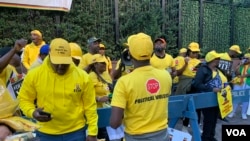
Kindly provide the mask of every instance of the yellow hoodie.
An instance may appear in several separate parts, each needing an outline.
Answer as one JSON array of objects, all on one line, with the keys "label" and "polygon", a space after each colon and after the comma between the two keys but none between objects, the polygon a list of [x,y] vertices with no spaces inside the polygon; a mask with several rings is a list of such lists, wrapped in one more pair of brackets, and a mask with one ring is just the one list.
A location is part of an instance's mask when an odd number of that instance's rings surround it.
[{"label": "yellow hoodie", "polygon": [[52,120],[48,122],[37,122],[41,127],[38,131],[49,134],[56,135],[72,132],[82,128],[88,123],[88,135],[97,135],[97,123],[98,117],[96,109],[95,92],[93,84],[90,79],[89,75],[84,71],[72,64],[70,66],[67,72],[63,75],[59,75],[52,70],[48,57],[46,57],[42,65],[29,71],[25,77],[20,90],[18,97],[20,101],[20,107],[26,116],[32,118],[32,115],[35,109],[34,100],[37,99],[37,106],[42,108],[43,107],[45,111],[51,113],[52,117]]}]

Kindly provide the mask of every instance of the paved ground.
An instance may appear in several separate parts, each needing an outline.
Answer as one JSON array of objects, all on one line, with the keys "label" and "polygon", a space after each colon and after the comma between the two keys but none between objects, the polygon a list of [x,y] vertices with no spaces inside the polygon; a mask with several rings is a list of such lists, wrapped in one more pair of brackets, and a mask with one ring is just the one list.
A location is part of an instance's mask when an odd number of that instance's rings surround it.
[{"label": "paved ground", "polygon": [[[247,120],[243,120],[241,117],[240,107],[241,108],[240,106],[239,106],[235,115],[233,118],[227,118],[228,120],[228,122],[223,121],[219,119],[217,120],[216,133],[216,138],[218,141],[222,141],[221,137],[222,135],[221,136],[222,130],[221,132],[222,126],[223,125],[250,125],[250,117],[249,115]],[[182,121],[179,121],[175,128],[179,130],[181,130]],[[189,133],[193,134],[192,133],[192,129],[190,128],[189,128]],[[201,124],[201,128],[202,130],[202,126]],[[193,139],[192,141],[194,141]]]}]

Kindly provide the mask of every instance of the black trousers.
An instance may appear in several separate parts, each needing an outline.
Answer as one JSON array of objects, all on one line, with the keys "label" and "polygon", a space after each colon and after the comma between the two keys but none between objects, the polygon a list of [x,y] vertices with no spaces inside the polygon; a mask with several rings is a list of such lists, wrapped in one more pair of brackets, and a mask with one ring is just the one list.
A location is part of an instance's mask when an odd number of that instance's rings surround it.
[{"label": "black trousers", "polygon": [[101,127],[103,128],[98,128],[98,133],[97,138],[100,139],[106,139],[104,140],[109,141],[108,133],[107,132],[106,127]]},{"label": "black trousers", "polygon": [[218,117],[219,113],[219,107],[210,107],[208,108],[204,108],[202,109],[203,117],[204,118],[203,121],[203,132],[201,137],[202,141],[216,141],[215,137],[214,139],[215,133],[215,131]]},{"label": "black trousers", "polygon": [[[98,128],[98,133],[97,138],[100,139],[105,139],[105,141],[110,141],[106,128],[107,127],[101,127],[103,128]],[[121,141],[124,139],[122,138],[119,140]]]}]

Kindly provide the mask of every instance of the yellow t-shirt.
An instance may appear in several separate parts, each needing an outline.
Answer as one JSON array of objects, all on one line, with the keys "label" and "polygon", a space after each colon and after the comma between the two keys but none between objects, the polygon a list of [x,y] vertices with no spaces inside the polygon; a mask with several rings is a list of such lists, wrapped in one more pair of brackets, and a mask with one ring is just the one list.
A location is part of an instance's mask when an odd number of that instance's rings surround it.
[{"label": "yellow t-shirt", "polygon": [[[182,56],[176,56],[178,57],[174,58],[175,69],[178,70],[182,68],[183,65],[184,67],[185,63],[185,58]],[[177,75],[175,78],[174,76],[173,83],[175,84],[179,82],[179,79]]]},{"label": "yellow t-shirt", "polygon": [[14,76],[18,74],[16,70],[13,66],[9,65],[7,65],[7,66],[0,74],[0,79],[5,83],[5,87],[7,87],[7,83],[12,76],[11,77],[12,71],[14,73],[13,77]]},{"label": "yellow t-shirt", "polygon": [[39,45],[35,45],[33,42],[25,46],[23,54],[23,57],[22,62],[26,69],[29,69],[33,62],[37,59],[40,52],[40,48],[44,45],[45,45],[45,43],[43,40],[42,43]]},{"label": "yellow t-shirt", "polygon": [[[134,68],[134,66],[133,65],[129,66],[125,65],[125,69],[123,70],[122,71],[122,76],[123,76],[132,72]],[[115,70],[118,70],[120,65],[121,65],[121,60],[120,58],[117,62]]]},{"label": "yellow t-shirt", "polygon": [[[89,74],[92,81],[94,85],[96,97],[100,97],[109,95],[110,93],[109,89],[107,84],[98,79],[98,77],[96,73],[94,72],[90,72]],[[102,78],[108,82],[111,83],[110,78],[106,78],[105,75],[101,75]],[[99,108],[103,107],[102,104],[102,102],[97,102],[97,108]]]},{"label": "yellow t-shirt", "polygon": [[125,128],[125,132],[131,135],[135,135],[149,133],[157,131],[162,130],[168,127],[168,98],[171,94],[172,80],[170,75],[167,71],[163,70],[157,69],[151,66],[146,66],[144,67],[136,68],[134,71],[122,77],[118,80],[114,90],[111,105],[117,107],[124,109],[124,118],[123,120]]},{"label": "yellow t-shirt", "polygon": [[174,60],[172,56],[166,53],[164,58],[160,58],[155,55],[156,54],[153,54],[150,60],[150,64],[154,67],[160,69],[168,69],[174,67],[175,63],[174,65]]},{"label": "yellow t-shirt", "polygon": [[220,59],[230,61],[232,61],[232,59],[229,55],[228,53],[223,53],[219,54],[221,55]]},{"label": "yellow t-shirt", "polygon": [[83,69],[92,63],[93,55],[94,54],[87,53],[83,55],[81,60],[79,64],[79,66],[82,70]]},{"label": "yellow t-shirt", "polygon": [[182,75],[186,76],[193,77],[195,76],[196,72],[197,71],[196,66],[201,63],[201,61],[195,58],[190,58],[188,62],[188,64],[182,74]]}]

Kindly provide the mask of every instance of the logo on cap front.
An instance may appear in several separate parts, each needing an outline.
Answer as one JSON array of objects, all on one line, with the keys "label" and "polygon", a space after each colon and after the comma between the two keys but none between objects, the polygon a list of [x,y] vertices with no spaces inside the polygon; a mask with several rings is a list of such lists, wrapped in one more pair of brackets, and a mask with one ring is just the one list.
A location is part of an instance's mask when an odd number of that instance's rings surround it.
[{"label": "logo on cap front", "polygon": [[146,82],[146,86],[147,90],[150,94],[154,94],[158,93],[158,92],[160,88],[159,81],[155,79],[150,79]]}]

